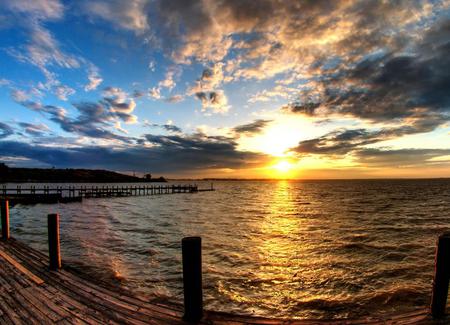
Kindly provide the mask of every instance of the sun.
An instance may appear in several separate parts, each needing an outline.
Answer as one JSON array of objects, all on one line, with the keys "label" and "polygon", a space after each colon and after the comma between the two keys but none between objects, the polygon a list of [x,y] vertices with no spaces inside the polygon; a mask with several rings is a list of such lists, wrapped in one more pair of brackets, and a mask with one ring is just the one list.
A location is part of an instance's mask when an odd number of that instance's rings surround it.
[{"label": "sun", "polygon": [[284,174],[290,172],[293,167],[292,163],[286,160],[282,160],[280,161],[274,165],[273,166],[273,167],[277,172],[282,173]]}]

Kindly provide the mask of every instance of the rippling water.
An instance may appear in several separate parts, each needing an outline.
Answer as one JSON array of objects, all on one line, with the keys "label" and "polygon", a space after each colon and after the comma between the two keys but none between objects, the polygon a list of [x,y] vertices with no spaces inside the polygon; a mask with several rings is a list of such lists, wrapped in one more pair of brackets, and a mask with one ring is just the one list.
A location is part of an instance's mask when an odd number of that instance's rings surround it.
[{"label": "rippling water", "polygon": [[435,242],[438,235],[450,228],[450,180],[376,180],[370,181],[295,181],[215,182],[216,192],[104,199],[87,199],[80,203],[52,205],[18,206],[11,209],[12,235],[42,251],[47,251],[46,232],[46,214],[60,212],[63,262],[141,294],[182,302],[181,237],[196,235],[202,236],[205,306],[209,309],[256,315],[303,318],[343,318],[406,311],[429,304],[433,270]]}]

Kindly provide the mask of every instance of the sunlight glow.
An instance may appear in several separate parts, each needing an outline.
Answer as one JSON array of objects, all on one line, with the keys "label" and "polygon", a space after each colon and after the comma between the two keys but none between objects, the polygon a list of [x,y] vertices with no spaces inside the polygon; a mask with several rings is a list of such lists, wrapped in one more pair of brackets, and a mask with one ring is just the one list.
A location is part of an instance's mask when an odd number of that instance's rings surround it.
[{"label": "sunlight glow", "polygon": [[274,170],[275,168],[278,172],[282,173],[286,173],[290,171],[293,167],[293,166],[289,161],[285,160],[282,160],[273,166]]}]

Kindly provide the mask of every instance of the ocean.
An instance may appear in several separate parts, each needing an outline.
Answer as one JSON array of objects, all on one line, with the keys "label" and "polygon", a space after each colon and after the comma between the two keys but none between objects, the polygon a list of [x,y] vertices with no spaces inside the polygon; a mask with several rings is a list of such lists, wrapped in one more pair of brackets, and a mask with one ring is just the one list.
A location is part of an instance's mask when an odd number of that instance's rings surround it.
[{"label": "ocean", "polygon": [[[182,302],[181,239],[186,236],[201,236],[203,247],[203,277],[205,309],[260,316],[298,318],[351,318],[411,311],[429,306],[434,268],[435,243],[439,234],[450,229],[450,180],[341,180],[317,181],[214,181],[216,191],[191,194],[111,198],[85,199],[82,203],[21,205],[11,208],[11,236],[47,253],[46,215],[50,213],[59,213],[61,217],[61,250],[64,263],[100,279],[131,290],[137,294],[162,301]],[[200,187],[210,187],[210,182],[197,182]]]}]

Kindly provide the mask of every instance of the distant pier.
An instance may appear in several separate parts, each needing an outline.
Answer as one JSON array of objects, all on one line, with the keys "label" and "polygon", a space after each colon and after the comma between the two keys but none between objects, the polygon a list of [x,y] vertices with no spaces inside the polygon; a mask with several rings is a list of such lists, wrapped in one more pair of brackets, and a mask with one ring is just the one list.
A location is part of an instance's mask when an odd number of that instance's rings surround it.
[{"label": "distant pier", "polygon": [[198,188],[197,184],[179,185],[173,185],[169,185],[125,186],[112,185],[96,186],[60,186],[52,187],[46,186],[40,187],[32,186],[25,188],[19,185],[14,188],[3,186],[0,190],[0,200],[8,199],[13,204],[57,203],[80,202],[85,198],[103,198],[158,195],[182,193],[194,193],[208,191],[215,191],[212,183],[210,188]]}]

